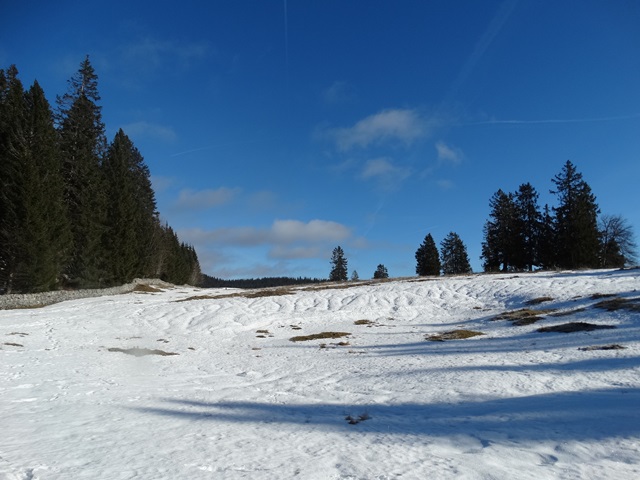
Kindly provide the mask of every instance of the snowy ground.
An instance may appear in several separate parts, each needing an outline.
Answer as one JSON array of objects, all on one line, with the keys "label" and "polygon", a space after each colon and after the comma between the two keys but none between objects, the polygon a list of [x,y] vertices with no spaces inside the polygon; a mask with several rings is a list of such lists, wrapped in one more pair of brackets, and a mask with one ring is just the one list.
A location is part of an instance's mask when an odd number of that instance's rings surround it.
[{"label": "snowy ground", "polygon": [[[592,298],[609,293],[640,302],[640,270],[477,276],[436,279],[410,279],[343,288],[302,287],[277,296],[231,297],[235,290],[203,290],[179,287],[156,293],[138,293],[65,302],[42,308],[0,311],[0,479],[427,479],[640,479],[640,308],[632,302],[612,312],[593,305],[614,297]],[[553,298],[530,309],[557,309],[532,325],[517,326],[508,320],[493,320],[497,314],[526,307],[525,302],[542,297]],[[537,328],[581,321],[618,328],[568,333],[540,333]],[[424,337],[457,329],[480,331],[486,335],[440,342],[428,341]],[[293,342],[289,338],[330,331],[349,332],[349,337]],[[133,355],[120,351],[134,348],[179,355]],[[579,348],[614,344],[625,349],[583,350]],[[197,295],[221,297],[176,302]]]}]

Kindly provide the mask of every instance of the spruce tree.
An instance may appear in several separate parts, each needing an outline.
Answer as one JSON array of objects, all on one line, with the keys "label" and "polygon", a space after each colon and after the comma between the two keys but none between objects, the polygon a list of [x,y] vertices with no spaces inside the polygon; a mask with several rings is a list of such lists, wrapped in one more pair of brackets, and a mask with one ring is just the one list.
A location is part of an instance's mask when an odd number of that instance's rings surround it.
[{"label": "spruce tree", "polygon": [[556,245],[557,245],[555,229],[555,222],[549,206],[545,204],[541,217],[540,230],[538,240],[538,264],[544,269],[548,270],[556,267]]},{"label": "spruce tree", "polygon": [[454,232],[450,232],[441,243],[442,270],[445,275],[450,274],[464,274],[472,272],[467,252],[466,247],[458,235]]},{"label": "spruce tree", "polygon": [[67,273],[72,283],[82,287],[96,287],[104,284],[107,276],[107,256],[104,243],[110,240],[106,230],[106,200],[101,166],[106,146],[105,129],[101,116],[101,108],[97,103],[100,99],[97,87],[97,76],[87,56],[80,66],[79,70],[69,81],[69,91],[58,99],[58,110],[57,117],[65,187],[65,198],[70,220],[72,235],[72,254],[67,269]]},{"label": "spruce tree", "polygon": [[105,188],[108,208],[107,221],[109,238],[108,251],[110,277],[111,283],[126,283],[137,277],[146,276],[150,271],[154,229],[157,221],[156,205],[148,170],[140,153],[123,131],[119,130],[108,150],[102,165],[105,181]]},{"label": "spruce tree", "polygon": [[388,270],[387,269],[383,264],[379,264],[376,269],[373,276],[374,279],[385,279],[389,278]]},{"label": "spruce tree", "polygon": [[552,179],[556,189],[550,192],[558,196],[558,207],[554,207],[555,219],[557,262],[561,268],[594,268],[598,266],[598,259],[600,247],[597,220],[599,210],[595,196],[586,182],[571,161],[567,161],[563,167],[561,172]]},{"label": "spruce tree", "polygon": [[428,233],[425,238],[422,244],[420,245],[415,254],[416,262],[416,274],[420,276],[434,275],[439,277],[441,269],[441,264],[438,250],[434,240],[430,233]]},{"label": "spruce tree", "polygon": [[512,269],[515,265],[518,254],[517,248],[518,230],[517,209],[513,194],[508,194],[500,189],[490,198],[490,218],[485,224],[483,230],[484,239],[482,249],[483,268],[486,273],[500,270],[505,271]]},{"label": "spruce tree", "polygon": [[541,215],[537,201],[539,196],[535,189],[529,182],[521,185],[515,194],[514,199],[516,214],[516,231],[517,233],[515,257],[517,259],[515,263],[518,269],[525,269],[532,271],[534,266],[539,265],[539,241],[541,226]]},{"label": "spruce tree", "polygon": [[343,249],[339,246],[337,246],[332,253],[331,263],[332,267],[329,276],[329,281],[346,281],[348,277],[348,273],[347,262]]}]

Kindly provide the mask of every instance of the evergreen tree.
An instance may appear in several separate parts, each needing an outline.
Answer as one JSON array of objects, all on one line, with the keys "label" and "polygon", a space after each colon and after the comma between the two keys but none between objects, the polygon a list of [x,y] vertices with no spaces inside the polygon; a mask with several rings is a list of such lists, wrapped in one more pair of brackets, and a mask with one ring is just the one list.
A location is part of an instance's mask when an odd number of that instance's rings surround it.
[{"label": "evergreen tree", "polygon": [[544,269],[551,269],[556,267],[556,253],[555,249],[557,244],[555,230],[555,222],[549,206],[545,204],[542,215],[538,240],[538,264]]},{"label": "evergreen tree", "polygon": [[53,124],[52,111],[39,84],[35,82],[25,96],[25,129],[18,140],[17,149],[22,167],[22,179],[20,205],[21,215],[15,234],[19,244],[20,254],[15,278],[17,291],[25,292],[34,292],[56,289],[66,258],[70,236],[70,231],[63,199],[63,186],[59,152],[57,148],[57,135]]},{"label": "evergreen tree", "polygon": [[119,130],[109,148],[102,166],[104,173],[108,210],[107,219],[109,241],[108,248],[110,279],[112,283],[127,283],[137,276],[146,276],[151,271],[151,251],[155,226],[157,219],[155,199],[149,176],[149,171],[142,156],[122,130]]},{"label": "evergreen tree", "polygon": [[15,279],[21,254],[21,247],[20,240],[16,235],[23,213],[22,207],[24,174],[21,163],[21,141],[24,136],[26,119],[25,118],[24,88],[18,77],[18,69],[13,65],[5,72],[0,70],[0,227],[0,292],[11,293],[14,288]]},{"label": "evergreen tree", "polygon": [[514,202],[516,213],[516,230],[517,234],[515,255],[516,260],[515,264],[518,269],[525,269],[532,271],[534,266],[539,265],[539,241],[541,226],[541,215],[537,201],[539,196],[535,189],[529,182],[520,186],[514,197]]},{"label": "evergreen tree", "polygon": [[348,277],[347,261],[343,249],[339,246],[333,249],[331,261],[332,268],[329,275],[329,281],[346,281]]},{"label": "evergreen tree", "polygon": [[389,278],[389,275],[387,269],[383,264],[379,264],[373,276],[374,279],[385,279]]},{"label": "evergreen tree", "polygon": [[454,232],[450,232],[441,243],[442,270],[445,275],[450,274],[464,274],[472,272],[467,252],[466,247],[458,235]]},{"label": "evergreen tree", "polygon": [[80,66],[79,71],[69,80],[69,91],[62,97],[58,97],[58,108],[57,121],[59,131],[65,189],[65,199],[68,210],[72,233],[72,253],[67,270],[72,283],[84,287],[96,287],[104,284],[107,276],[107,255],[105,250],[106,230],[106,199],[101,165],[106,147],[105,128],[101,118],[101,108],[96,104],[100,99],[97,88],[97,76],[87,56]]},{"label": "evergreen tree", "polygon": [[439,277],[441,269],[441,265],[440,258],[437,247],[433,238],[429,232],[426,236],[422,244],[420,245],[415,254],[416,262],[416,274],[420,276],[434,275]]},{"label": "evergreen tree", "polygon": [[484,238],[481,258],[484,259],[483,266],[485,272],[499,271],[502,265],[502,271],[507,271],[513,268],[518,255],[517,251],[518,233],[518,220],[516,203],[513,194],[508,194],[500,189],[490,198],[490,220],[487,220],[483,229]]},{"label": "evergreen tree", "polygon": [[571,162],[567,161],[563,167],[562,171],[552,179],[556,189],[550,191],[558,196],[559,206],[554,208],[555,216],[555,227],[557,246],[557,264],[562,268],[594,268],[598,266],[600,246],[597,219],[599,211],[595,196],[592,192],[590,186],[583,180],[582,175]]},{"label": "evergreen tree", "polygon": [[618,215],[610,215],[606,214],[601,216],[599,220],[600,240],[601,249],[600,254],[600,266],[604,268],[620,268],[626,265],[631,265],[637,261],[637,245],[634,240],[634,236],[632,227],[624,218]]}]

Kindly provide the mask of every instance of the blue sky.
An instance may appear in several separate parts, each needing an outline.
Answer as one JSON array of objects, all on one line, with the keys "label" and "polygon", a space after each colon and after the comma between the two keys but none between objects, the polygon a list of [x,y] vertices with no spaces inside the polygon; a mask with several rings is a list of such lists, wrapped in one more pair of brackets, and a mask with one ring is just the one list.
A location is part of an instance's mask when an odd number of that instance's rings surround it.
[{"label": "blue sky", "polygon": [[458,233],[467,246],[473,269],[481,270],[482,228],[488,216],[490,196],[497,190],[513,191],[528,181],[540,192],[540,204],[554,204],[551,179],[571,159],[596,194],[602,213],[622,215],[640,232],[640,27],[639,1],[562,0],[443,1],[253,0],[85,2],[19,1],[0,7],[0,69],[16,63],[26,87],[36,78],[53,104],[87,53],[96,70],[109,141],[120,127],[132,138],[151,170],[160,215],[196,248],[204,273],[225,278],[276,276],[328,277],[331,251],[339,244],[345,250],[350,272],[355,269],[361,278],[370,278],[380,262],[392,276],[415,275],[415,251],[429,232],[438,244],[451,230]]}]

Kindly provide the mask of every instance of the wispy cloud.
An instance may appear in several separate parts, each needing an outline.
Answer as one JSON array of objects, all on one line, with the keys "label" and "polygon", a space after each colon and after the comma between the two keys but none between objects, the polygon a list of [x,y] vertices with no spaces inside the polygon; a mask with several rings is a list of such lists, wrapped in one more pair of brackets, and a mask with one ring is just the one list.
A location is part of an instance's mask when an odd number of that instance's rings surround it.
[{"label": "wispy cloud", "polygon": [[386,157],[382,157],[367,161],[360,175],[364,180],[375,180],[385,190],[393,190],[399,187],[404,180],[410,176],[411,172],[409,168],[392,164],[392,159]]},{"label": "wispy cloud", "polygon": [[175,205],[179,208],[186,209],[197,209],[201,210],[216,207],[228,203],[240,192],[240,188],[232,188],[223,187],[216,189],[209,189],[197,191],[189,189],[185,189],[181,191]]},{"label": "wispy cloud", "polygon": [[143,136],[152,138],[169,143],[173,142],[177,139],[177,135],[171,127],[152,123],[145,121],[140,121],[121,126],[123,130],[127,135],[134,136]]},{"label": "wispy cloud", "polygon": [[449,190],[453,188],[455,184],[451,181],[446,179],[441,179],[436,182],[436,183],[440,189],[445,190]]},{"label": "wispy cloud", "polygon": [[554,119],[540,119],[534,120],[512,119],[501,120],[499,119],[492,119],[475,122],[464,123],[463,125],[469,126],[478,125],[524,125],[547,124],[560,124],[583,123],[591,123],[615,121],[627,120],[631,120],[640,118],[640,113],[635,113],[633,114],[614,116],[576,118]]},{"label": "wispy cloud", "polygon": [[438,141],[435,145],[438,157],[438,163],[441,164],[449,163],[447,164],[459,165],[462,161],[464,157],[462,151],[458,148],[447,145],[444,141]]},{"label": "wispy cloud", "polygon": [[182,231],[181,235],[188,241],[205,249],[230,247],[239,248],[244,248],[265,246],[269,247],[269,257],[283,259],[316,258],[324,257],[329,247],[339,243],[349,242],[354,239],[353,232],[349,227],[336,222],[316,219],[306,222],[295,220],[275,220],[269,228],[243,227],[221,228],[212,230],[194,229]]},{"label": "wispy cloud", "polygon": [[388,109],[369,116],[359,121],[350,127],[330,129],[325,132],[328,136],[334,140],[339,150],[346,151],[356,147],[365,148],[370,146],[383,144],[391,142],[399,142],[407,146],[417,140],[426,136],[430,131],[430,123],[415,110],[407,109]]},{"label": "wispy cloud", "polygon": [[206,42],[180,42],[166,39],[162,39],[151,36],[144,36],[121,46],[121,55],[124,61],[130,65],[135,65],[137,69],[156,69],[162,66],[170,65],[182,67],[188,66],[194,61],[204,59],[211,51],[211,46]]},{"label": "wispy cloud", "polygon": [[322,92],[322,98],[324,102],[329,105],[334,105],[346,103],[354,100],[356,96],[356,90],[351,84],[345,81],[336,81]]}]

